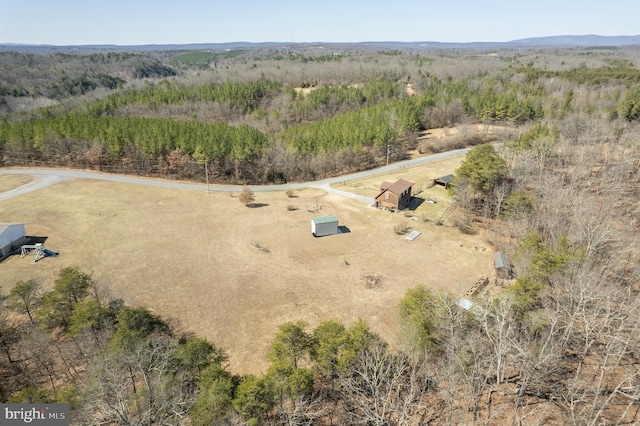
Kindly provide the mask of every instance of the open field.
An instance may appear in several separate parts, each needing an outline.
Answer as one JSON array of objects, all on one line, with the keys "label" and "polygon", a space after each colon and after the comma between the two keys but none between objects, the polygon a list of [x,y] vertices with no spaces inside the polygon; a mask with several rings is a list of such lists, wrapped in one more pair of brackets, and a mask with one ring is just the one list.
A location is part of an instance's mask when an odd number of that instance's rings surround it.
[{"label": "open field", "polygon": [[[11,257],[0,265],[1,292],[6,293],[16,281],[37,277],[49,288],[59,268],[72,265],[92,274],[99,283],[109,287],[113,296],[124,298],[129,304],[144,305],[162,316],[179,320],[183,328],[209,339],[229,352],[231,370],[238,373],[257,373],[266,369],[268,349],[280,323],[301,319],[313,326],[326,319],[336,319],[348,325],[362,317],[389,342],[395,342],[397,328],[396,305],[407,289],[420,284],[462,295],[480,276],[492,274],[492,251],[471,250],[471,245],[484,246],[481,235],[463,235],[451,226],[436,226],[434,220],[446,206],[447,193],[439,187],[424,190],[421,196],[440,199],[439,204],[422,203],[414,215],[431,221],[413,220],[400,213],[390,213],[317,189],[297,190],[293,199],[280,192],[255,193],[260,207],[245,208],[233,194],[167,189],[89,180],[67,181],[2,202],[2,222],[25,222],[28,235],[48,236],[47,247],[62,254],[56,258],[46,258],[35,264],[29,258]],[[456,158],[342,185],[338,188],[374,197],[380,182],[403,177],[417,182],[417,192],[427,180],[454,171],[462,158]],[[351,232],[319,239],[310,235],[310,217],[334,213]],[[400,222],[424,234],[411,243],[393,231]],[[0,175],[0,187],[16,185],[23,181]],[[252,242],[268,249],[267,253],[256,248]],[[318,214],[306,210],[320,205]]]}]

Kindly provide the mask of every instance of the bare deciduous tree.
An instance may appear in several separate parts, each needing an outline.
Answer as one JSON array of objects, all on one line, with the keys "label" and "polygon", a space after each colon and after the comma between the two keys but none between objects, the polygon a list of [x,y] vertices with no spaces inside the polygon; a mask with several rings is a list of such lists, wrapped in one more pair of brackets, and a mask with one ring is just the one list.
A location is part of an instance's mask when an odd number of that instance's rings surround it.
[{"label": "bare deciduous tree", "polygon": [[389,353],[385,345],[376,344],[359,354],[352,369],[341,375],[338,381],[342,396],[344,400],[345,416],[349,419],[349,423],[371,424],[380,426],[389,424],[406,425],[412,424],[422,418],[424,414],[424,396],[430,385],[430,379],[403,354],[394,355]]},{"label": "bare deciduous tree", "polygon": [[251,206],[255,200],[255,197],[253,191],[251,191],[249,187],[244,187],[242,191],[238,196],[239,200],[243,205],[247,206]]},{"label": "bare deciduous tree", "polygon": [[34,324],[33,314],[39,302],[39,293],[42,285],[37,281],[32,279],[25,281],[19,281],[12,289],[9,296],[12,300],[11,307],[17,311],[22,313],[26,313],[31,324]]}]

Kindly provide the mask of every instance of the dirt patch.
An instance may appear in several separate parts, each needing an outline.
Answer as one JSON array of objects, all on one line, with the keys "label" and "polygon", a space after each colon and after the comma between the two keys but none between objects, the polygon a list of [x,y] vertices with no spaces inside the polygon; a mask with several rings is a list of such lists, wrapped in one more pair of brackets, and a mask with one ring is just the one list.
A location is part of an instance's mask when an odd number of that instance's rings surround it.
[{"label": "dirt patch", "polygon": [[429,129],[420,133],[419,140],[430,139],[444,139],[454,137],[477,134],[496,135],[507,133],[511,133],[513,129],[509,127],[485,124],[468,124],[464,125],[448,128],[439,128]]},{"label": "dirt patch", "polygon": [[409,97],[414,96],[416,93],[414,89],[413,90],[413,86],[411,83],[407,83],[406,86],[406,92]]},{"label": "dirt patch", "polygon": [[511,127],[482,124],[475,124],[471,125],[462,125],[452,128],[436,128],[423,131],[418,138],[417,151],[420,154],[426,154],[444,152],[477,145],[479,144],[503,141],[517,137],[517,132],[522,131]]},{"label": "dirt patch", "polygon": [[[315,86],[311,87],[295,87],[294,90],[296,93],[306,95],[313,91],[318,89],[321,86]],[[355,84],[350,84],[349,87],[358,88],[362,89],[361,88],[365,85],[361,83],[357,83]]]},{"label": "dirt patch", "polygon": [[295,86],[294,91],[299,94],[306,95],[310,93],[312,91],[317,90],[317,87],[306,87],[304,88],[300,87],[296,87]]}]

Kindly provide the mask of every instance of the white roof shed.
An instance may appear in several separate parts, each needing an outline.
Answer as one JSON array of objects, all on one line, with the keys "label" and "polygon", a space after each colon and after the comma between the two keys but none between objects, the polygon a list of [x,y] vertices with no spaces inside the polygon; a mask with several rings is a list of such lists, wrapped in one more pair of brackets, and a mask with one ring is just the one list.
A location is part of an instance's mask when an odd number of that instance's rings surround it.
[{"label": "white roof shed", "polygon": [[338,233],[338,217],[331,215],[327,216],[317,217],[311,218],[311,231],[314,236],[319,237],[324,236],[333,235]]}]

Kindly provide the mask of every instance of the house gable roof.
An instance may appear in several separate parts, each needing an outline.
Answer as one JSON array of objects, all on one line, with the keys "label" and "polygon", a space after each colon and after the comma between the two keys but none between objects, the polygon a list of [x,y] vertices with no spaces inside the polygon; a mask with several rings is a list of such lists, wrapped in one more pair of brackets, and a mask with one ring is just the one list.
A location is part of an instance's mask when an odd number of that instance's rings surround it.
[{"label": "house gable roof", "polygon": [[380,190],[383,191],[387,189],[394,184],[391,182],[383,181],[380,186]]},{"label": "house gable roof", "polygon": [[381,184],[381,194],[386,190],[387,190],[396,194],[400,194],[412,187],[416,183],[405,179],[400,179],[393,183],[387,182],[386,181]]}]

